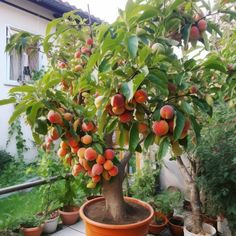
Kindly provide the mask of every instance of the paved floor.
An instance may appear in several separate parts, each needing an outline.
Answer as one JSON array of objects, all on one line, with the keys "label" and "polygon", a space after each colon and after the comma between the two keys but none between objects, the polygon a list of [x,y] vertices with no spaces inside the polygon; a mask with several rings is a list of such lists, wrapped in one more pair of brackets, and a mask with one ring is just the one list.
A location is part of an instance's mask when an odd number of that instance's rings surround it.
[{"label": "paved floor", "polygon": [[[61,230],[51,235],[52,236],[85,236],[85,227],[82,221],[79,221],[77,224],[66,227],[65,227]],[[159,235],[162,236],[171,236],[171,235],[168,229],[166,229]],[[152,236],[150,233],[148,236]]]}]

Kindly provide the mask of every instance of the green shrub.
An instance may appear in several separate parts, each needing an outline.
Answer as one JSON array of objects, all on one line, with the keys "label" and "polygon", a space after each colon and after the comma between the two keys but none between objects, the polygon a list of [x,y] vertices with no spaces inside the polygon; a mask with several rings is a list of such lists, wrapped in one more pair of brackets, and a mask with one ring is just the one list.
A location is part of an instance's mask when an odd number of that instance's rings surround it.
[{"label": "green shrub", "polygon": [[14,161],[14,157],[4,150],[0,150],[0,161],[1,171],[0,173],[5,169],[7,165],[10,165],[8,164]]}]

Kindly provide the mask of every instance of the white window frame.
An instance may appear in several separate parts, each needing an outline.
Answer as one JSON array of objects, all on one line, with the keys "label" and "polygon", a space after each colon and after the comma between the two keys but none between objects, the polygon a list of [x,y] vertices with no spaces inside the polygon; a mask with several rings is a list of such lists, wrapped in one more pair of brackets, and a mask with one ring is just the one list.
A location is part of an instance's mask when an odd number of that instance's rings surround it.
[{"label": "white window frame", "polygon": [[[5,80],[4,85],[15,86],[17,86],[21,85],[20,82],[19,82],[15,80],[11,80],[10,77],[10,56],[8,52],[6,54],[6,76]],[[28,32],[32,34],[37,34],[35,33],[29,32],[29,31],[22,28],[20,29],[19,27],[15,27],[11,25],[5,25],[5,34],[6,46],[10,37],[9,32],[9,30],[20,31],[18,32],[24,31]],[[43,64],[43,53],[39,52],[39,71],[42,68]],[[23,75],[23,70],[22,72],[22,77]]]}]

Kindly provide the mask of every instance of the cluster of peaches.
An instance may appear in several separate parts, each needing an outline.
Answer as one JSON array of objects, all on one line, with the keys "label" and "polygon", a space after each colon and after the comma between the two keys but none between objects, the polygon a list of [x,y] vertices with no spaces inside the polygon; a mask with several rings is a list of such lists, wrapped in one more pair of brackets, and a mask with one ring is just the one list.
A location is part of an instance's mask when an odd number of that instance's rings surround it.
[{"label": "cluster of peaches", "polygon": [[207,28],[207,24],[206,20],[201,17],[202,16],[196,15],[194,21],[195,19],[195,23],[191,26],[189,37],[190,42],[193,42],[199,40],[201,37],[201,33],[205,31]]},{"label": "cluster of peaches", "polygon": [[[93,144],[96,142],[92,139],[97,135],[95,133],[97,129],[94,123],[90,121],[86,122],[81,119],[75,119],[71,113],[67,112],[62,108],[57,111],[51,110],[48,112],[47,119],[50,124],[48,135],[45,140],[44,148],[49,151],[51,147],[52,142],[57,140],[60,138],[62,139],[57,154],[64,162],[71,167],[72,173],[75,176],[82,172],[87,174],[91,179],[87,186],[89,188],[95,188],[97,183],[101,181],[102,177],[106,180],[110,180],[114,176],[118,175],[118,169],[114,162],[115,154],[114,150],[110,149],[105,149],[103,153],[99,153],[93,148]],[[73,134],[69,131],[71,130],[67,128],[66,122],[70,122],[74,130]],[[60,135],[56,126],[60,126],[63,130]]]}]

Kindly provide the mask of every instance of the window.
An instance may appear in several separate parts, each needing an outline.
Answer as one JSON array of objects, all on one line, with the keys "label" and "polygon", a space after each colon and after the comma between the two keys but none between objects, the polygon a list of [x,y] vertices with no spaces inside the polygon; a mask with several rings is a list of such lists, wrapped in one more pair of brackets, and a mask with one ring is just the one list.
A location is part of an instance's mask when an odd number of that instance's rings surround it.
[{"label": "window", "polygon": [[[14,49],[7,55],[7,84],[14,85],[19,85],[19,84],[28,82],[31,80],[33,72],[38,71],[39,69],[39,51],[35,50],[38,46],[39,45],[35,45],[34,49],[29,49],[26,53],[25,51],[19,52]],[[8,43],[11,36],[17,33],[21,32],[22,31],[11,27],[7,27],[6,31],[7,39],[7,43]]]}]

